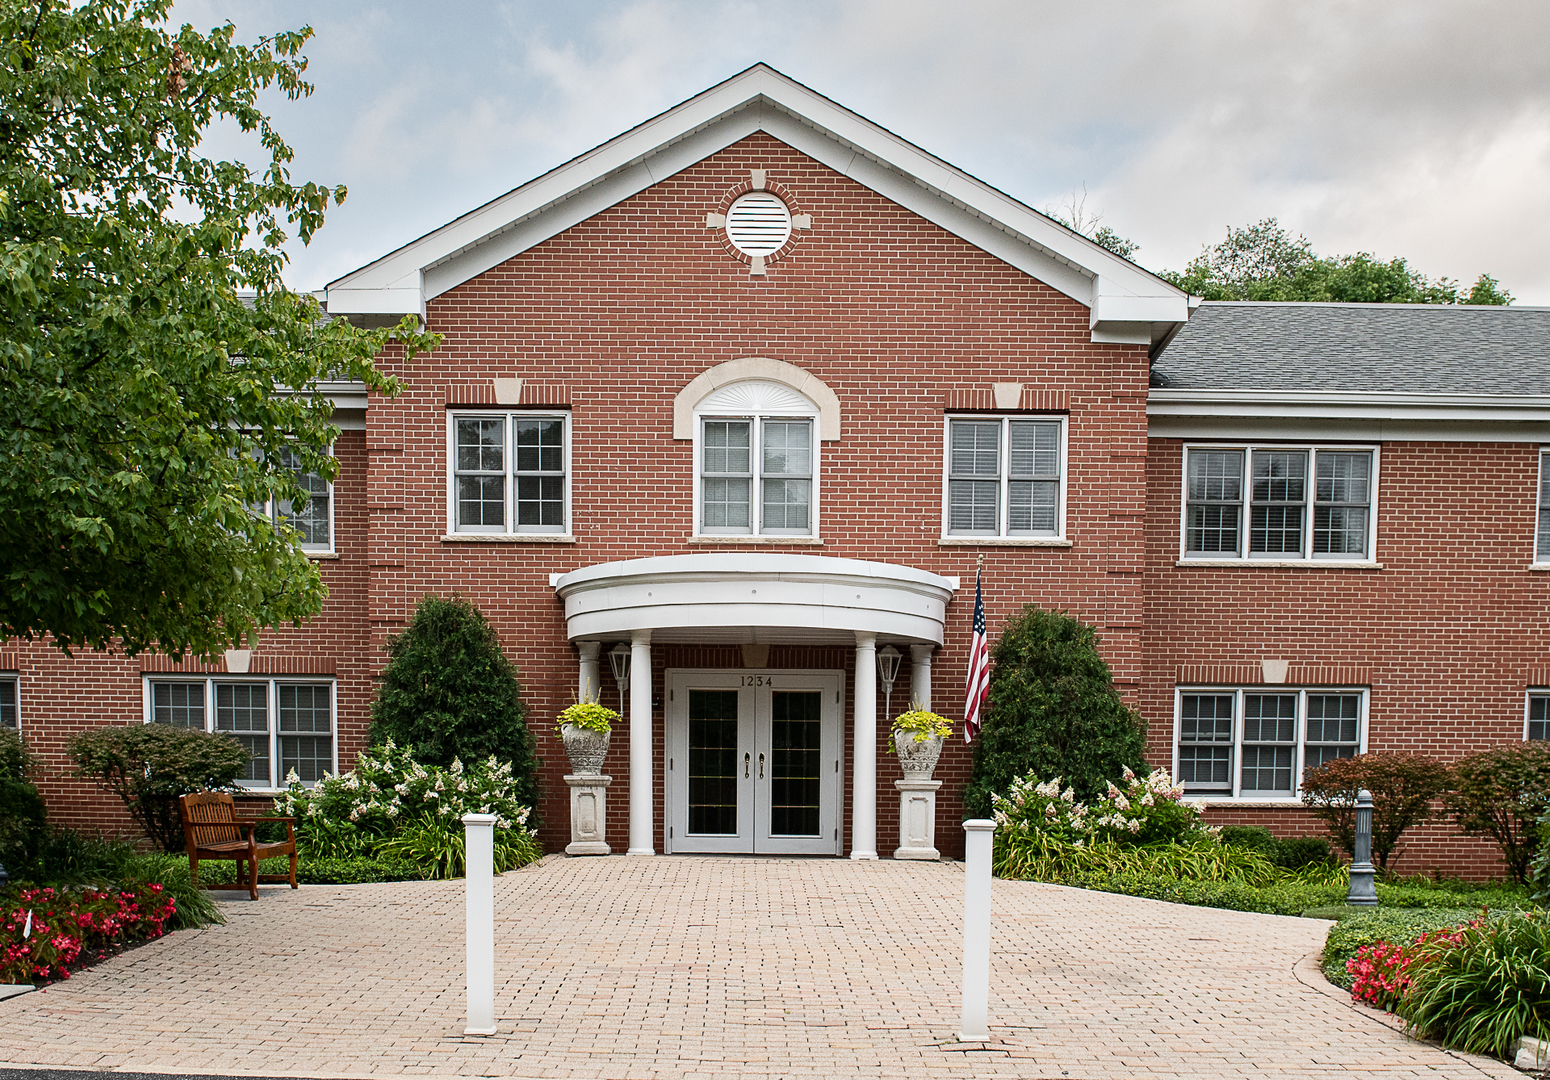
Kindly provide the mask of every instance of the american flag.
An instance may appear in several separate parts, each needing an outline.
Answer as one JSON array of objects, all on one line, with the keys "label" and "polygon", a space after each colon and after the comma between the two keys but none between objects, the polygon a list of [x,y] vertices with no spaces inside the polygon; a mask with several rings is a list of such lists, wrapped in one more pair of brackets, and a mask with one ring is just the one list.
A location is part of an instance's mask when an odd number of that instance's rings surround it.
[{"label": "american flag", "polygon": [[981,586],[981,571],[976,572],[976,592],[973,619],[973,633],[966,685],[966,696],[964,714],[964,731],[966,742],[972,743],[980,728],[980,711],[989,688],[989,660],[985,618]]}]

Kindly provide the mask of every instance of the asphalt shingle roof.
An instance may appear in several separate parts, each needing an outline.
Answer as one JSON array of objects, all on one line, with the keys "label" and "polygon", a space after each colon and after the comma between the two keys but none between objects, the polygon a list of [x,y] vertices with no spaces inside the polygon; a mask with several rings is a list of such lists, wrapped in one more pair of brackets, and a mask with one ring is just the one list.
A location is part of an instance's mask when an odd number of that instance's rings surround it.
[{"label": "asphalt shingle roof", "polygon": [[1550,395],[1550,308],[1423,305],[1209,302],[1202,304],[1154,362],[1151,386],[1170,389],[1237,389],[1296,392],[1301,390],[1455,394]]}]

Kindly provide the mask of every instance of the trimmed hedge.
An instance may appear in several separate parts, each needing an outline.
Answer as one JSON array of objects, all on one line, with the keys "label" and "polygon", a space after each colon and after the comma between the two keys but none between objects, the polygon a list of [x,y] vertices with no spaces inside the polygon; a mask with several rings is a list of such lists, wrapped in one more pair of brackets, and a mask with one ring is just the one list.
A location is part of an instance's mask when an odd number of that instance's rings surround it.
[{"label": "trimmed hedge", "polygon": [[[425,880],[425,873],[413,861],[388,857],[357,856],[348,858],[298,859],[297,883],[312,885],[336,885]],[[236,863],[201,861],[200,877],[201,883],[230,883],[234,881],[237,868]],[[288,857],[260,861],[259,874],[288,874]]]}]

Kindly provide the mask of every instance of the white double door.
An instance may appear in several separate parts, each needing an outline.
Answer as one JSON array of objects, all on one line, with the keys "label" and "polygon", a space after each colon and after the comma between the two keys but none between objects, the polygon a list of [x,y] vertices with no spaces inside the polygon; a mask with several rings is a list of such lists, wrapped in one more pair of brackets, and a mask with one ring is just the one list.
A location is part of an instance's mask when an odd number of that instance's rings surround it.
[{"label": "white double door", "polygon": [[839,815],[842,781],[841,715],[844,673],[837,671],[667,671],[666,744],[667,852],[840,854]]}]

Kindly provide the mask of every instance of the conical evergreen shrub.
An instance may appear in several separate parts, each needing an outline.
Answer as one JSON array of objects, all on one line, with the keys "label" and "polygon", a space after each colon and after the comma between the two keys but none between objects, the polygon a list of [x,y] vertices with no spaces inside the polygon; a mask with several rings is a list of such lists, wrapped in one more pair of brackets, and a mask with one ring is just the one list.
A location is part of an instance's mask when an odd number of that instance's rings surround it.
[{"label": "conical evergreen shrub", "polygon": [[1125,766],[1143,772],[1144,726],[1139,716],[1123,703],[1113,684],[1112,673],[1099,652],[1095,629],[1068,615],[1030,605],[1009,620],[992,649],[992,672],[981,732],[974,746],[973,769],[965,794],[965,808],[970,817],[991,817],[991,793],[1007,793],[1014,779],[1032,772],[1042,781],[1058,776],[1076,788],[1077,798],[1089,799],[1106,790],[1107,781],[1120,779]]},{"label": "conical evergreen shrub", "polygon": [[455,757],[466,763],[491,757],[510,763],[519,800],[533,808],[537,803],[536,759],[515,667],[505,655],[495,631],[469,600],[457,594],[450,598],[426,596],[420,602],[409,625],[387,645],[391,659],[381,677],[378,695],[372,709],[371,740],[378,745],[390,738],[422,764],[448,767]]}]

